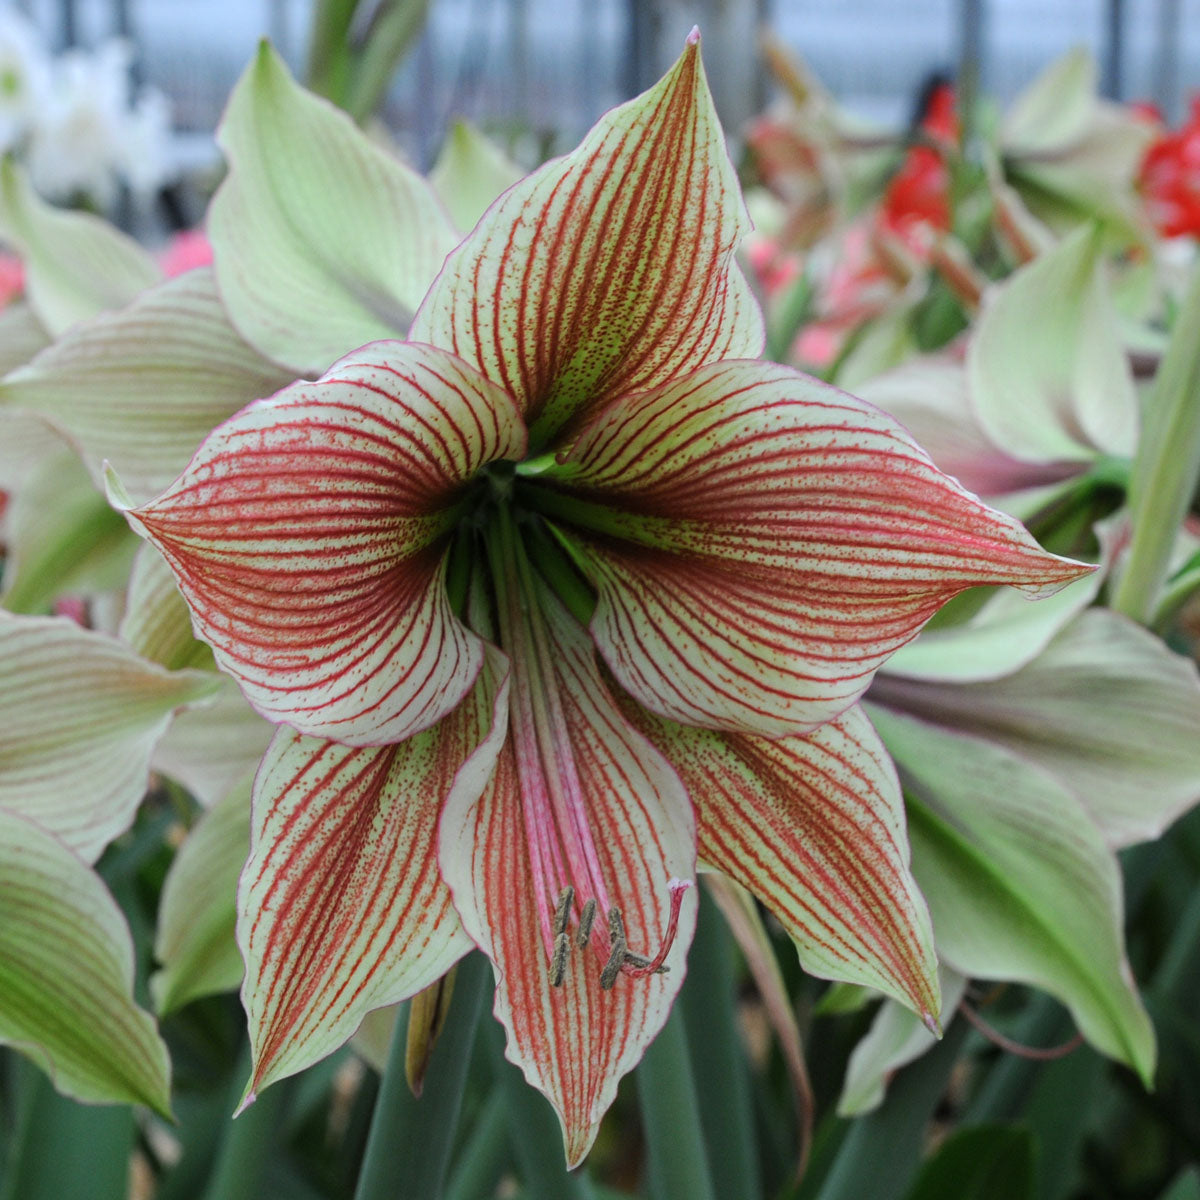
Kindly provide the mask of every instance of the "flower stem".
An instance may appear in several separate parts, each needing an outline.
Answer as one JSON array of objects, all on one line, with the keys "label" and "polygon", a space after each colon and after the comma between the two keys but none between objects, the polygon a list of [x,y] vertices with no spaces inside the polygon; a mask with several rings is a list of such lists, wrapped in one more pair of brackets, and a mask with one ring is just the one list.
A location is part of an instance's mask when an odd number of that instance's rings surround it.
[{"label": "flower stem", "polygon": [[657,1200],[672,1200],[676,1197],[686,1197],[690,1200],[715,1200],[688,1051],[687,1037],[680,1008],[676,1006],[662,1032],[649,1047],[637,1071],[638,1093],[649,1157],[650,1194]]},{"label": "flower stem", "polygon": [[504,1033],[498,1024],[487,1031],[487,1042],[495,1083],[503,1102],[510,1143],[518,1164],[522,1187],[521,1195],[528,1200],[585,1200],[589,1193],[584,1176],[567,1171],[560,1127],[548,1102],[534,1089],[527,1084],[519,1069],[504,1057]]},{"label": "flower stem", "polygon": [[399,1196],[436,1200],[441,1196],[457,1125],[474,1039],[492,976],[488,962],[482,954],[472,953],[460,963],[447,1025],[432,1055],[421,1100],[414,1098],[406,1081],[407,1014],[397,1025],[371,1125],[355,1200],[392,1200]]},{"label": "flower stem", "polygon": [[697,929],[688,956],[688,976],[678,1001],[682,1006],[705,1141],[710,1152],[713,1183],[719,1196],[759,1196],[763,1192],[751,1101],[749,1069],[735,1011],[736,953],[732,938],[711,898],[702,890]]},{"label": "flower stem", "polygon": [[1200,476],[1200,270],[1196,271],[1175,323],[1171,339],[1145,407],[1142,432],[1130,482],[1132,538],[1128,559],[1110,603],[1114,609],[1146,625],[1151,621],[1167,574],[1169,560]]}]

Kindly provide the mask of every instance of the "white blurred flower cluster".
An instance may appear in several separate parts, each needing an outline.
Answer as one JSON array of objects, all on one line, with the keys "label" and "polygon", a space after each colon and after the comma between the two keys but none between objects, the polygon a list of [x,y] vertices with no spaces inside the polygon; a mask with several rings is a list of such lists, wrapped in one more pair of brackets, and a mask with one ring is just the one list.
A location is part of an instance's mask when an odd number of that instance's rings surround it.
[{"label": "white blurred flower cluster", "polygon": [[49,200],[68,203],[87,202],[103,210],[111,206],[123,181],[136,193],[149,193],[166,181],[170,116],[167,99],[154,89],[143,89],[134,97],[130,82],[131,47],[120,39],[106,42],[93,51],[72,49],[55,58],[49,54],[36,29],[16,12],[0,8],[0,152],[14,153],[26,163],[35,188]]}]

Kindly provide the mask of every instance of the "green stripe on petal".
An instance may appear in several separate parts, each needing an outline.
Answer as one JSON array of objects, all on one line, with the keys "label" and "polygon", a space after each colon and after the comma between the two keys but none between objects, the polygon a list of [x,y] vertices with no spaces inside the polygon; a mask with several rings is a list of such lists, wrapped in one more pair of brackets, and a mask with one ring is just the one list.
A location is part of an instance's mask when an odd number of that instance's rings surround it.
[{"label": "green stripe on petal", "polygon": [[112,638],[83,629],[66,619],[21,617],[0,613],[0,805],[37,821],[83,857],[94,862],[108,842],[128,827],[145,792],[152,750],[178,708],[210,698],[218,685],[217,677],[198,672],[171,672],[144,660]]},{"label": "green stripe on petal", "polygon": [[231,167],[211,206],[208,224],[222,297],[238,330],[257,350],[302,374],[318,374],[353,347],[403,334],[415,309],[458,237],[429,184],[358,130],[346,114],[297,85],[276,53],[265,42],[234,90],[217,136]]},{"label": "green stripe on petal", "polygon": [[125,304],[162,278],[156,263],[136,242],[94,215],[55,208],[37,196],[24,173],[7,157],[0,165],[0,237],[19,252],[25,268],[26,295],[35,314],[48,333],[55,338],[76,323]]},{"label": "green stripe on petal", "polygon": [[574,152],[545,166],[504,194],[449,259],[414,320],[412,337],[455,350],[516,397],[531,426],[535,445],[542,446],[565,424],[577,424],[607,396],[643,389],[718,359],[758,355],[763,345],[762,317],[732,254],[750,225],[704,77],[697,43],[690,43],[672,70],[654,88],[603,117]]},{"label": "green stripe on petal", "polygon": [[559,488],[529,486],[531,501],[567,526],[590,531],[584,564],[600,597],[591,629],[606,660],[624,687],[647,708],[684,723],[773,736],[802,732],[838,715],[864,691],[875,669],[955,594],[975,584],[1010,584],[1035,593],[1052,591],[1094,568],[1048,555],[1014,519],[989,508],[937,469],[898,424],[872,406],[784,367],[743,361],[708,366],[677,382],[615,403],[584,432],[562,468]]},{"label": "green stripe on petal", "polygon": [[131,523],[165,555],[193,612],[196,632],[212,645],[218,664],[237,679],[251,705],[270,720],[286,722],[303,732],[360,745],[397,741],[438,721],[466,695],[483,661],[482,643],[455,618],[444,588],[445,540],[454,524],[463,484],[484,464],[523,455],[526,431],[506,395],[459,360],[429,346],[385,341],[355,352],[315,383],[300,382],[244,410],[208,437],[181,478],[159,500],[128,512]]},{"label": "green stripe on petal", "polygon": [[80,450],[95,479],[101,479],[103,462],[108,459],[132,494],[142,499],[158,494],[178,476],[203,438],[216,426],[252,400],[272,393],[294,379],[249,347],[233,329],[217,295],[212,271],[205,268],[176,277],[142,294],[128,308],[77,325],[52,346],[0,382],[0,405],[33,411],[67,433]]},{"label": "green stripe on petal", "polygon": [[993,744],[874,704],[868,709],[896,762],[908,797],[914,873],[929,904],[939,956],[962,974],[977,978],[1022,982],[1044,988],[1067,1005],[1084,1035],[1099,1050],[1131,1066],[1148,1084],[1156,1055],[1153,1030],[1135,988],[1124,948],[1122,883],[1118,865],[1080,801],[1043,768]]},{"label": "green stripe on petal", "polygon": [[[625,721],[601,678],[587,633],[544,591],[537,600],[550,641],[554,672],[541,696],[562,705],[563,737],[534,760],[522,754],[529,742],[519,724],[521,679],[517,678],[510,712],[512,733],[482,796],[457,789],[446,804],[440,831],[440,860],[465,928],[495,964],[497,983],[495,1013],[508,1030],[507,1057],[521,1068],[528,1082],[549,1097],[563,1126],[568,1166],[578,1165],[594,1141],[599,1121],[615,1097],[618,1080],[638,1062],[646,1047],[662,1027],[683,977],[685,953],[695,927],[696,898],[685,893],[676,937],[666,960],[670,972],[639,977],[619,974],[610,991],[600,987],[607,932],[605,911],[598,912],[589,946],[571,945],[560,986],[550,984],[551,961],[543,933],[560,897],[538,893],[535,847],[564,837],[564,830],[530,799],[537,792],[578,787],[601,878],[611,903],[622,910],[630,948],[653,956],[666,935],[672,881],[694,876],[692,816],[686,794],[666,761]],[[530,665],[514,658],[514,676]],[[592,896],[578,894],[575,912]]]},{"label": "green stripe on petal", "polygon": [[255,780],[251,854],[239,890],[238,938],[248,968],[243,993],[255,1060],[249,1094],[326,1056],[353,1035],[367,1011],[400,1001],[436,981],[470,948],[438,866],[437,833],[443,800],[456,788],[477,796],[485,785],[504,735],[507,694],[503,661],[493,651],[477,685],[461,706],[433,728],[398,745],[356,749],[279,730]]},{"label": "green stripe on petal", "polygon": [[59,1091],[82,1101],[142,1103],[165,1115],[169,1113],[169,1059],[151,1018],[133,1002],[134,953],[125,919],[97,875],[63,843],[33,821],[0,806],[0,1042],[18,1047],[49,1073]]},{"label": "green stripe on petal", "polygon": [[632,719],[678,771],[696,806],[699,858],[754,893],[775,913],[796,943],[802,965],[813,975],[867,985],[897,998],[920,1015],[937,1016],[939,1010],[935,955],[927,910],[909,871],[902,799],[893,766],[869,721],[857,706],[805,737],[769,739],[688,728],[640,712]]}]

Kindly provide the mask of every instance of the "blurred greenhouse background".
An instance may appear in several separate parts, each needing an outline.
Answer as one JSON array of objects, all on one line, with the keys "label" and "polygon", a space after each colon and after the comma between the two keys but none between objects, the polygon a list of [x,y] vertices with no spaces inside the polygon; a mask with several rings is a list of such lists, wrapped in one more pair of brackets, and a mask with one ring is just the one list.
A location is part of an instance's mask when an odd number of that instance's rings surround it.
[{"label": "blurred greenhouse background", "polygon": [[[1117,99],[1152,99],[1172,122],[1180,117],[1189,91],[1200,85],[1200,0],[904,0],[695,0],[431,0],[424,29],[390,90],[386,122],[413,157],[427,166],[453,117],[536,134],[542,147],[565,148],[604,110],[656,78],[693,22],[702,24],[711,74],[725,82],[724,114],[731,131],[760,107],[770,92],[755,53],[755,30],[767,24],[804,58],[834,94],[851,108],[892,124],[902,123],[922,82],[935,72],[953,72],[978,49],[982,87],[1006,101],[1046,63],[1074,45],[1087,46],[1102,64],[1105,93]],[[314,0],[26,0],[17,6],[34,20],[54,48],[92,44],[118,33],[134,44],[136,77],[169,96],[179,137],[175,151],[184,164],[215,157],[210,137],[226,97],[259,36],[268,36],[295,67],[303,63]]]}]

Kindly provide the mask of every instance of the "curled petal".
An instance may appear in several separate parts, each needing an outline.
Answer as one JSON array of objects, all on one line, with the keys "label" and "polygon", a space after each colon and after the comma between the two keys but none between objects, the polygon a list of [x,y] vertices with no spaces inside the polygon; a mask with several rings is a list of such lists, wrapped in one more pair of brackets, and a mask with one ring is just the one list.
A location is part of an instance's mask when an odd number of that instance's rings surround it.
[{"label": "curled petal", "polygon": [[546,512],[587,533],[586,564],[600,595],[591,631],[618,680],[647,708],[683,723],[774,736],[807,731],[841,713],[863,692],[876,668],[954,595],[973,584],[1012,584],[1032,592],[1046,592],[1094,569],[1045,553],[1016,520],[989,508],[939,471],[894,420],[864,402],[783,367],[747,361],[706,366],[680,382],[615,403],[582,435],[562,471],[563,490],[538,494]]},{"label": "curled petal", "polygon": [[648,387],[715,360],[759,354],[763,343],[762,318],[732,255],[750,226],[701,67],[698,44],[690,44],[673,68],[652,90],[605,115],[573,153],[547,165],[505,193],[448,261],[414,319],[410,336],[453,349],[518,398],[538,445],[568,422],[578,422],[603,396]]},{"label": "curled petal", "polygon": [[[610,989],[602,987],[604,911],[597,914],[590,944],[578,945],[578,926],[573,922],[560,985],[551,985],[552,962],[544,936],[547,914],[553,914],[558,896],[542,894],[535,884],[546,840],[567,837],[530,800],[536,791],[579,787],[594,847],[600,887],[622,913],[630,947],[652,955],[667,936],[672,885],[695,874],[691,808],[678,778],[657,752],[623,718],[600,677],[586,633],[547,597],[545,603],[556,671],[548,686],[562,706],[566,729],[554,752],[535,764],[521,754],[524,731],[515,728],[481,797],[459,792],[446,803],[440,834],[440,860],[465,928],[494,963],[497,980],[495,1012],[508,1031],[507,1055],[552,1102],[563,1126],[568,1164],[575,1165],[587,1153],[621,1076],[632,1068],[664,1023],[683,976],[684,958],[695,924],[695,897],[685,891],[676,937],[666,959],[668,973],[642,975],[618,974]],[[520,704],[514,697],[512,721],[519,721]],[[514,659],[514,675],[525,668]]]},{"label": "curled petal", "polygon": [[255,781],[251,850],[239,891],[238,938],[248,967],[243,995],[255,1059],[247,1094],[321,1059],[351,1036],[367,1012],[406,998],[440,978],[470,947],[437,866],[436,833],[443,799],[456,787],[476,796],[484,787],[504,735],[507,694],[503,660],[494,652],[470,698],[437,726],[396,746],[352,748],[279,730]]},{"label": "curled petal", "polygon": [[300,382],[242,411],[207,438],[183,476],[158,500],[128,512],[132,525],[164,553],[188,602],[198,634],[212,645],[217,662],[237,678],[251,704],[268,719],[286,722],[302,732],[360,745],[397,741],[429,726],[454,708],[470,687],[483,661],[482,643],[454,617],[443,587],[445,534],[452,528],[464,481],[489,460],[519,457],[524,450],[524,427],[506,396],[460,361],[431,347],[385,341],[355,352],[315,383]]},{"label": "curled petal", "polygon": [[939,1010],[936,965],[928,913],[911,874],[901,795],[893,766],[871,725],[857,705],[809,735],[770,739],[679,726],[628,706],[634,721],[679,772],[696,808],[699,858],[752,891],[777,915],[796,942],[802,965],[814,975],[863,984],[894,996],[922,1017],[934,1020]]}]

